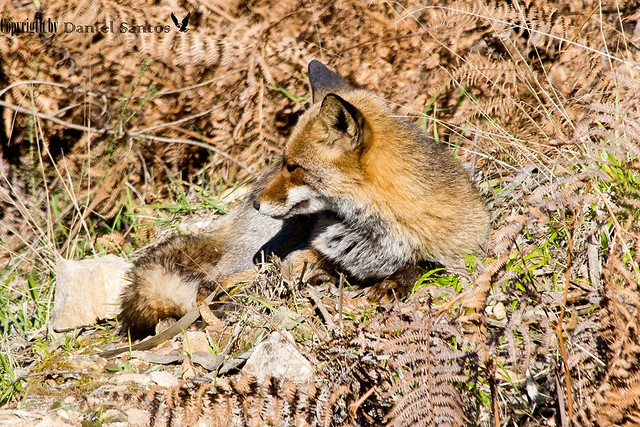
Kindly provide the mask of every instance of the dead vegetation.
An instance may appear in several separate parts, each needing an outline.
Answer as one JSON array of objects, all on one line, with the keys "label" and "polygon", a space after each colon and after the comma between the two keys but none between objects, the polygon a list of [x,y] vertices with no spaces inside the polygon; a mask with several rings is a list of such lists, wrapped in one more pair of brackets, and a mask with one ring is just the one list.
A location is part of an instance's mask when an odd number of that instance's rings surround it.
[{"label": "dead vegetation", "polygon": [[[352,317],[333,329],[318,320],[312,303],[304,313],[323,344],[304,338],[310,358],[325,362],[316,379],[345,411],[315,420],[308,425],[519,425],[634,425],[640,422],[638,351],[640,260],[640,114],[639,92],[640,16],[637,1],[487,1],[319,2],[262,1],[240,2],[115,3],[89,0],[72,4],[55,0],[41,3],[44,19],[85,25],[108,21],[171,26],[170,11],[180,18],[191,12],[189,32],[17,34],[0,36],[0,106],[2,110],[0,211],[3,305],[8,311],[14,293],[29,294],[29,277],[48,278],[55,256],[77,257],[107,249],[121,254],[150,240],[144,205],[170,204],[183,193],[191,203],[212,187],[227,186],[252,176],[276,156],[306,101],[306,63],[316,57],[355,82],[380,94],[440,142],[448,145],[472,169],[493,211],[493,235],[489,255],[464,279],[444,274],[429,278],[408,300],[371,309],[362,295],[353,297]],[[303,289],[269,294],[260,316],[273,316],[271,309],[305,298]],[[33,20],[34,4],[0,3],[0,16],[13,21]],[[27,343],[16,353],[13,340],[5,339],[14,366],[36,368]],[[2,333],[31,340],[33,336],[5,321]],[[333,294],[326,289],[328,317],[335,319],[339,310]],[[229,350],[238,351],[243,334],[230,338]],[[274,391],[263,385],[255,390],[262,399]],[[38,312],[39,302],[27,299],[28,313]],[[230,388],[244,380],[230,378]],[[182,395],[176,388],[172,402]]]}]

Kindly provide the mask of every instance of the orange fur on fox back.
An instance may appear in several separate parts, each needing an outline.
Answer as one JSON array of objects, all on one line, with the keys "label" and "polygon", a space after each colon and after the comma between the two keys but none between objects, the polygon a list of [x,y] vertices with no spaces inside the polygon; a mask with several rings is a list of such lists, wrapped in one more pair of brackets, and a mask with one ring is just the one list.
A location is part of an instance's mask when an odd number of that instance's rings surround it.
[{"label": "orange fur on fox back", "polygon": [[[435,261],[446,265],[458,262],[464,254],[481,254],[488,238],[489,216],[483,201],[459,163],[437,143],[423,135],[416,126],[394,117],[385,104],[369,91],[355,89],[335,76],[320,76],[319,81],[328,83],[329,88],[320,88],[317,101],[301,118],[285,147],[281,171],[258,196],[258,207],[267,214],[273,212],[286,217],[288,207],[296,214],[313,214],[329,211],[337,216],[324,230],[318,230],[313,245],[327,258],[358,278],[382,278],[404,264],[419,261]],[[288,206],[278,206],[294,192],[295,196]],[[317,73],[333,73],[325,69]],[[314,83],[310,69],[312,89]]]}]

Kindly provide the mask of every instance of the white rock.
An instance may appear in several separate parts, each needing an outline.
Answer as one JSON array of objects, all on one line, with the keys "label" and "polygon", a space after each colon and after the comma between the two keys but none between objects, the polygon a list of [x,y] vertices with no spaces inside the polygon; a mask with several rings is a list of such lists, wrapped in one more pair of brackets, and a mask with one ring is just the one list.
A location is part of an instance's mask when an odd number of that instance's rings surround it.
[{"label": "white rock", "polygon": [[131,408],[126,411],[127,417],[127,421],[130,426],[145,426],[149,425],[150,420],[151,416],[150,412],[147,410],[139,409],[135,408]]},{"label": "white rock", "polygon": [[67,422],[54,415],[50,415],[46,417],[43,420],[36,424],[35,423],[35,427],[64,427],[71,426],[73,425]]},{"label": "white rock", "polygon": [[94,324],[97,319],[112,318],[118,310],[118,301],[122,288],[126,285],[125,275],[132,265],[120,257],[110,254],[103,257],[78,261],[59,259],[57,266],[57,279],[55,293],[55,301],[52,314],[51,325],[55,331],[59,331]]},{"label": "white rock", "polygon": [[286,379],[296,383],[305,383],[312,379],[313,372],[311,363],[301,354],[294,344],[295,342],[291,333],[285,330],[273,332],[270,337],[256,346],[246,363],[243,369],[244,373],[256,377],[259,383],[262,383],[267,376],[271,376],[281,379]]},{"label": "white rock", "polygon": [[158,385],[166,388],[178,385],[178,379],[173,375],[169,372],[165,371],[154,371],[149,374],[152,381]]}]

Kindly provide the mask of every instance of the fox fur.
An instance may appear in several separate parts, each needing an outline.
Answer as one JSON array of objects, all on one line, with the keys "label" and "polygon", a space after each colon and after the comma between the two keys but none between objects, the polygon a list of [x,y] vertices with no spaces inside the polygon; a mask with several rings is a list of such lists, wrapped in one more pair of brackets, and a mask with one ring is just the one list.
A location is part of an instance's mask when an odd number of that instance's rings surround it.
[{"label": "fox fur", "polygon": [[434,261],[446,266],[459,264],[465,254],[482,254],[488,239],[489,217],[485,204],[461,166],[440,146],[420,132],[415,125],[394,117],[384,102],[369,91],[357,89],[316,60],[308,65],[313,104],[300,118],[285,146],[281,162],[266,169],[254,184],[248,197],[238,209],[222,219],[214,231],[206,235],[177,237],[156,247],[138,261],[130,274],[131,282],[123,293],[121,316],[124,329],[135,335],[147,334],[162,317],[179,317],[195,306],[198,299],[215,290],[217,285],[250,278],[258,254],[274,254],[290,264],[299,266],[303,260],[308,260],[329,271],[339,271],[362,283],[385,279],[407,266],[424,261]]}]

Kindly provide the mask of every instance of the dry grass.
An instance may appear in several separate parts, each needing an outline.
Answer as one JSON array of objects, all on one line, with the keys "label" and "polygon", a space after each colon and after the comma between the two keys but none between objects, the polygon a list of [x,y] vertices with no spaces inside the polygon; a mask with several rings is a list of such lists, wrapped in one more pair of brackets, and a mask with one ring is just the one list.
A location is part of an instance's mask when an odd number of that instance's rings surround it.
[{"label": "dry grass", "polygon": [[[441,1],[436,5],[410,0],[402,2],[235,2],[119,4],[88,0],[73,5],[59,1],[43,2],[45,19],[89,24],[106,20],[170,25],[169,12],[181,17],[191,12],[189,32],[161,34],[60,34],[52,38],[26,34],[0,37],[0,103],[3,125],[0,135],[0,274],[3,385],[15,403],[22,383],[11,381],[46,358],[46,326],[56,257],[77,258],[107,251],[125,255],[153,239],[157,217],[168,217],[166,209],[149,210],[150,205],[190,211],[197,204],[214,207],[209,194],[250,177],[277,154],[306,101],[305,64],[316,57],[360,85],[379,93],[441,143],[447,144],[472,172],[492,207],[494,231],[490,253],[464,280],[446,274],[428,280],[409,301],[352,318],[346,334],[370,333],[370,348],[346,339],[344,346],[364,355],[350,376],[344,377],[360,410],[351,421],[363,425],[378,416],[407,413],[401,402],[391,410],[398,389],[419,391],[420,380],[396,383],[369,362],[381,352],[399,352],[380,345],[395,335],[388,325],[404,321],[402,304],[414,308],[430,332],[434,347],[448,343],[453,352],[443,358],[459,367],[443,378],[442,394],[450,396],[449,383],[460,374],[467,380],[457,383],[466,415],[451,424],[500,425],[634,425],[640,419],[638,363],[640,256],[640,69],[640,14],[632,1]],[[34,6],[0,2],[0,16],[16,21],[34,17]],[[396,367],[422,379],[418,366],[443,366],[428,350],[419,363]],[[331,351],[309,350],[320,361]],[[434,411],[432,396],[418,401]],[[336,372],[318,372],[319,382]],[[455,395],[449,404],[459,407]]]}]

